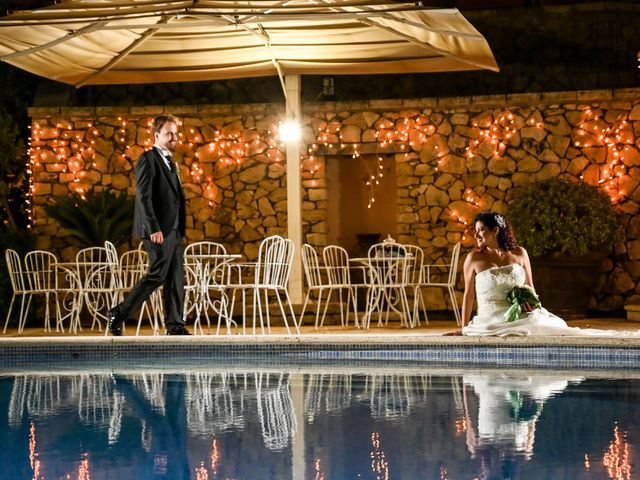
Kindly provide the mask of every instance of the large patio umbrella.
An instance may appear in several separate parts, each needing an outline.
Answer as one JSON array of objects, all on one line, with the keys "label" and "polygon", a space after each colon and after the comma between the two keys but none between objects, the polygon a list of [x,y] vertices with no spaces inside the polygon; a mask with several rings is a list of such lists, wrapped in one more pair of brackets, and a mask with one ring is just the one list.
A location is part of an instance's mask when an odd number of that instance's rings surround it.
[{"label": "large patio umbrella", "polygon": [[[90,84],[122,84],[194,81],[278,75],[285,93],[288,118],[300,118],[300,74],[354,74],[435,72],[486,69],[497,71],[498,67],[485,38],[455,9],[440,9],[405,0],[247,0],[168,0],[163,2],[92,0],[69,0],[49,7],[11,14],[0,19],[0,60],[44,77],[79,87]],[[287,149],[289,235],[300,252],[301,236],[300,147],[292,143]],[[296,302],[302,300],[302,270],[299,258],[292,273],[292,296]]]},{"label": "large patio umbrella", "polygon": [[38,75],[73,85],[175,82],[292,74],[341,74],[435,72],[482,69],[499,70],[487,42],[457,9],[434,9],[403,0],[299,0],[283,1],[261,0],[240,1],[228,0],[171,0],[160,3],[141,0],[128,1],[70,0],[46,8],[15,13],[0,19],[0,59]]}]

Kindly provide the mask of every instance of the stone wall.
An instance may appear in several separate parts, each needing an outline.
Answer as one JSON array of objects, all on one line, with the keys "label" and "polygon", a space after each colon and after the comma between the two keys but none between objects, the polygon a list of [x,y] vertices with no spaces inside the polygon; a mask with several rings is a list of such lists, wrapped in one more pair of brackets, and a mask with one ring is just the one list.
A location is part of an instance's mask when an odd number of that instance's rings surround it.
[{"label": "stone wall", "polygon": [[[304,241],[320,247],[327,243],[327,183],[323,172],[326,156],[383,153],[396,161],[397,189],[397,240],[422,246],[428,263],[443,262],[457,240],[470,248],[473,239],[464,234],[476,213],[485,210],[506,211],[511,196],[523,185],[553,176],[570,177],[606,187],[625,218],[625,236],[608,263],[592,307],[609,311],[640,301],[640,219],[637,214],[640,197],[640,89],[614,90],[352,102],[304,103],[303,121],[305,153],[302,164]],[[187,242],[208,239],[224,243],[230,251],[243,253],[249,260],[255,259],[260,238],[274,233],[286,234],[286,175],[283,148],[276,135],[277,125],[283,113],[281,104],[158,107],[32,108],[33,216],[39,247],[54,251],[69,260],[79,245],[44,214],[42,207],[53,196],[109,188],[134,194],[133,163],[153,141],[148,122],[157,114],[169,111],[182,119],[181,142],[176,157],[187,196]],[[446,308],[442,292],[434,292],[428,296],[430,309]]]}]

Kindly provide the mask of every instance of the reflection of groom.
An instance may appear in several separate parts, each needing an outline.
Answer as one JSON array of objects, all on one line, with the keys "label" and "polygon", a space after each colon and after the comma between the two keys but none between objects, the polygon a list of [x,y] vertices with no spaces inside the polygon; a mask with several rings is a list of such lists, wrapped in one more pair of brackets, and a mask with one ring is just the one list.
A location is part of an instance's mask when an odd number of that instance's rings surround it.
[{"label": "reflection of groom", "polygon": [[185,379],[184,375],[177,374],[173,375],[165,375],[166,388],[165,393],[165,411],[164,415],[151,403],[133,383],[130,378],[123,376],[115,376],[115,388],[123,395],[126,405],[131,408],[136,417],[147,424],[150,428],[152,437],[152,452],[154,456],[154,478],[164,478],[174,480],[187,480],[191,479],[187,455],[187,427],[186,408],[184,391]]}]

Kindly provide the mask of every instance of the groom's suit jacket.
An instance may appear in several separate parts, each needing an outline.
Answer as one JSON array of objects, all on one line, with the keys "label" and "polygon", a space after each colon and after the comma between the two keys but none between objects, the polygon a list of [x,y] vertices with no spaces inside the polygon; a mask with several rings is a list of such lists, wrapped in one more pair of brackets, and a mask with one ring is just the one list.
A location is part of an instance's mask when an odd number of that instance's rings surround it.
[{"label": "groom's suit jacket", "polygon": [[153,232],[162,231],[164,237],[169,235],[171,231],[175,229],[184,237],[185,229],[185,205],[184,194],[181,183],[177,175],[169,170],[162,156],[155,147],[141,155],[134,168],[136,179],[136,190],[134,215],[133,236],[137,238],[148,239]]}]

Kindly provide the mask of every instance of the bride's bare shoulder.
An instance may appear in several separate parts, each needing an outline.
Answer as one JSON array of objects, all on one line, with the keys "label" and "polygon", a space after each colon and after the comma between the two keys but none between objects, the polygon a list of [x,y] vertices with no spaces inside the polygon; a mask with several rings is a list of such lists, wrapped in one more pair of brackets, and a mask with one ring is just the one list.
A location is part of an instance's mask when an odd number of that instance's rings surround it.
[{"label": "bride's bare shoulder", "polygon": [[466,259],[466,263],[471,264],[476,263],[480,261],[482,261],[486,259],[486,252],[482,250],[478,249],[474,249],[467,254]]},{"label": "bride's bare shoulder", "polygon": [[510,250],[512,254],[518,257],[528,257],[528,254],[525,248],[521,246],[517,246]]}]

